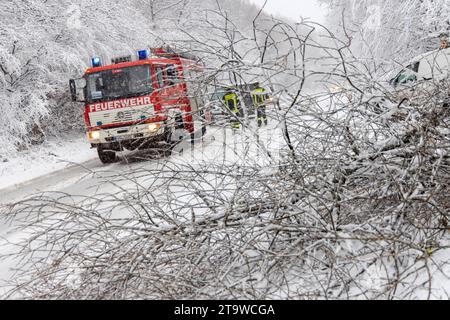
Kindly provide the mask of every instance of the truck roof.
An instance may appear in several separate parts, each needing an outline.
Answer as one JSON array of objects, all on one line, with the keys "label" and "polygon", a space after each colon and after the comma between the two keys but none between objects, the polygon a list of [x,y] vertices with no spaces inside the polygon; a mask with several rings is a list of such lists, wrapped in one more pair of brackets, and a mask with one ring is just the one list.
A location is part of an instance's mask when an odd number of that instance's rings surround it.
[{"label": "truck roof", "polygon": [[85,74],[89,74],[104,71],[137,66],[143,65],[160,64],[181,64],[181,60],[180,59],[158,58],[150,58],[148,59],[136,61],[126,62],[98,67],[92,68],[88,68],[85,73]]}]

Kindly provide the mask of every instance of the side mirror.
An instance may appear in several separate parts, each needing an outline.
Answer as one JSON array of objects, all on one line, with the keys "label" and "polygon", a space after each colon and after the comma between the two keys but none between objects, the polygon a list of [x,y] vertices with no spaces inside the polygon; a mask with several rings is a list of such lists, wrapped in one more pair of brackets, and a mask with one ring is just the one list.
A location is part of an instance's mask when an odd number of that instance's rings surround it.
[{"label": "side mirror", "polygon": [[[70,90],[71,98],[73,102],[85,102],[84,91],[85,86],[86,88],[86,81],[83,77],[79,79],[70,79],[69,82],[69,86]],[[81,95],[81,97],[78,96]]]},{"label": "side mirror", "polygon": [[76,88],[76,84],[74,79],[70,79],[69,82],[70,91],[71,95],[71,98],[73,102],[77,102],[77,95]]}]

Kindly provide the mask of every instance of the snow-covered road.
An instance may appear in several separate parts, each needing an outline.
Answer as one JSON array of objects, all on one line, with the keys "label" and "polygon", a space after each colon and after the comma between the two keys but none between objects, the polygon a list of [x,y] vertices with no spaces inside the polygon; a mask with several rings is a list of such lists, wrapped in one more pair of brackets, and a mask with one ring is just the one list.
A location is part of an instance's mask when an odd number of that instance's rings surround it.
[{"label": "snow-covered road", "polygon": [[[46,192],[60,192],[72,195],[89,195],[93,187],[102,188],[99,181],[110,175],[126,171],[127,172],[142,168],[151,169],[168,160],[151,151],[144,151],[132,152],[120,156],[120,161],[111,165],[103,165],[97,157],[95,151],[86,156],[89,160],[78,163],[64,163],[61,169],[57,169],[50,173],[35,177],[31,174],[32,168],[24,174],[25,178],[21,178],[26,182],[17,183],[7,187],[0,186],[0,205],[19,201],[31,195]],[[204,161],[204,160],[221,162],[234,159],[235,152],[244,148],[245,138],[238,133],[234,133],[230,130],[217,127],[212,127],[203,139],[199,138],[193,147],[188,139],[175,148],[174,153],[170,159],[174,161]],[[257,139],[253,136],[261,133],[259,142],[264,146],[276,152],[280,144],[281,134],[280,130],[276,130],[274,125],[270,127],[257,130],[253,128],[245,133],[249,139]],[[26,180],[26,174],[30,175],[31,179]],[[271,132],[275,128],[276,136]],[[258,151],[253,150],[256,154]],[[71,157],[70,153],[67,158]]]}]

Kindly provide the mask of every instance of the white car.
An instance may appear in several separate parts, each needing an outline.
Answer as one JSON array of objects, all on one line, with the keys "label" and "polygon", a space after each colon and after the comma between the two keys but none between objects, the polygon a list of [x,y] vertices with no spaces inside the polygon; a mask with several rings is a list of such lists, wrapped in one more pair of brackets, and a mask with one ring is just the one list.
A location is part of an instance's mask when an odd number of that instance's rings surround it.
[{"label": "white car", "polygon": [[[424,102],[411,97],[425,97],[436,94],[436,87],[442,93],[447,92],[448,97],[450,97],[450,86],[445,85],[446,81],[450,80],[450,48],[445,49],[441,49],[426,53],[419,56],[410,61],[405,69],[401,70],[390,82],[393,89],[393,93],[397,102],[404,100],[408,100],[411,105],[420,104]],[[444,105],[448,104],[448,98],[444,98]]]}]

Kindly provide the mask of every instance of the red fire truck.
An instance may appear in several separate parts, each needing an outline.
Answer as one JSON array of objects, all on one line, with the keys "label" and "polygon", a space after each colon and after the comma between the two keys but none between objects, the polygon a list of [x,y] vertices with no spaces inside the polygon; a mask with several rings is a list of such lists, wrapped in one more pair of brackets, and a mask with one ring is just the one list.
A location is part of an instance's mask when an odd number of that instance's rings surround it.
[{"label": "red fire truck", "polygon": [[204,69],[195,57],[178,53],[169,48],[157,48],[137,51],[136,57],[128,56],[112,59],[111,65],[103,65],[101,57],[93,57],[91,61],[92,67],[87,69],[82,79],[70,79],[70,88],[73,101],[85,103],[85,121],[87,129],[87,135],[92,147],[97,149],[100,160],[104,163],[112,163],[116,161],[116,153],[125,150],[147,149],[157,147],[167,151],[186,136],[193,140],[196,134],[204,135],[211,118],[210,112],[205,110],[201,92],[201,77]]}]

